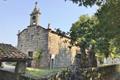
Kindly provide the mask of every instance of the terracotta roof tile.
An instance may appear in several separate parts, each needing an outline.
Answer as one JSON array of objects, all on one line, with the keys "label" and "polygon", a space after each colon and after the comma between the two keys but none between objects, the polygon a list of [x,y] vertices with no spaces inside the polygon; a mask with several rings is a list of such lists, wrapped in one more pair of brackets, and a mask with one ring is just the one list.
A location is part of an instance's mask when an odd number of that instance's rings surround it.
[{"label": "terracotta roof tile", "polygon": [[26,56],[28,55],[26,55],[20,51],[16,48],[9,44],[6,44],[0,43],[0,61],[3,60],[14,60],[14,61],[19,60],[23,60],[30,59]]}]

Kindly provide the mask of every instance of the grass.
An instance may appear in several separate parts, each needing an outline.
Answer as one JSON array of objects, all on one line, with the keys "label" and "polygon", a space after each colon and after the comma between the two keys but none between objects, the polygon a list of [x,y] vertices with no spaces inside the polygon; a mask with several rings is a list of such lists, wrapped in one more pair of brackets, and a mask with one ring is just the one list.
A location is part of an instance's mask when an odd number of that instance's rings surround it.
[{"label": "grass", "polygon": [[[63,68],[49,69],[39,69],[31,68],[27,68],[27,73],[31,74],[31,77],[39,78],[46,77],[47,75],[47,77],[58,72],[60,72],[66,69],[67,68]],[[120,72],[116,72],[111,74],[110,72],[111,75],[108,75],[112,78],[117,78],[115,80],[118,78],[119,80]],[[106,67],[111,65],[101,65],[103,66],[99,66],[102,67]],[[109,74],[109,73],[108,72],[108,74]]]},{"label": "grass", "polygon": [[31,68],[27,68],[27,73],[31,74],[33,78],[34,77],[42,77],[46,76],[51,75],[60,71],[65,70],[62,68],[50,69],[41,69]]}]

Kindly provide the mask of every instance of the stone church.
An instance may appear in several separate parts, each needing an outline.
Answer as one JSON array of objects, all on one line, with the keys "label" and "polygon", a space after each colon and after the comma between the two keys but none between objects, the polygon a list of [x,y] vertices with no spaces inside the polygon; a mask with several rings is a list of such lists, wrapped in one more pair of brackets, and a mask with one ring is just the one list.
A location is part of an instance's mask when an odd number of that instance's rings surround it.
[{"label": "stone church", "polygon": [[[39,23],[39,18],[41,14],[41,13],[37,6],[37,2],[35,5],[35,7],[30,15],[30,25],[25,29],[18,33],[18,43],[17,48],[28,55],[29,57],[33,57],[35,55],[35,51],[39,49],[40,51],[41,49],[42,54],[41,54],[42,56],[39,62],[40,63],[40,67],[42,67],[47,68],[52,66],[53,67],[63,67],[70,66],[72,63],[77,52],[78,52],[79,48],[75,46],[71,46],[70,44],[71,38],[65,35],[64,36],[60,34],[59,34],[55,31],[50,28],[50,25],[48,25],[48,28],[46,28],[42,27]],[[28,66],[35,67],[34,59],[30,62],[29,62]]]}]

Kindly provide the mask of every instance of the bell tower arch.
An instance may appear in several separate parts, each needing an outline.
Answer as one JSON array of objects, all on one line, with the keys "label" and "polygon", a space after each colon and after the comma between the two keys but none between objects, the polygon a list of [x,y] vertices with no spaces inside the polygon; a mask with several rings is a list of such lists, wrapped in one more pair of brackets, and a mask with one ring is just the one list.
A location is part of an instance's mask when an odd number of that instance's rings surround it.
[{"label": "bell tower arch", "polygon": [[39,25],[39,18],[41,14],[40,10],[39,9],[38,7],[37,9],[37,4],[39,3],[35,2],[35,6],[31,14],[30,15],[30,25]]}]

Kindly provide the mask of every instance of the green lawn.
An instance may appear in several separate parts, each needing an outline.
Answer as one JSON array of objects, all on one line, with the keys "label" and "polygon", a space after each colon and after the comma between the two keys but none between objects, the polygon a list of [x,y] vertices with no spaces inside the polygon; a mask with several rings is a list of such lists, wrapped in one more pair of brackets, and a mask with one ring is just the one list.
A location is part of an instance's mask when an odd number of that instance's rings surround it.
[{"label": "green lawn", "polygon": [[66,68],[62,69],[64,68],[52,69],[39,69],[31,68],[27,68],[27,73],[31,74],[33,77],[42,77],[46,76],[51,75],[60,71],[64,70]]}]

